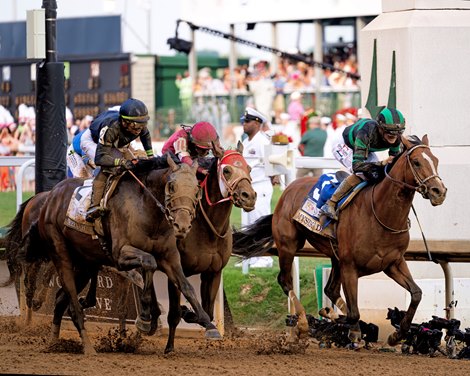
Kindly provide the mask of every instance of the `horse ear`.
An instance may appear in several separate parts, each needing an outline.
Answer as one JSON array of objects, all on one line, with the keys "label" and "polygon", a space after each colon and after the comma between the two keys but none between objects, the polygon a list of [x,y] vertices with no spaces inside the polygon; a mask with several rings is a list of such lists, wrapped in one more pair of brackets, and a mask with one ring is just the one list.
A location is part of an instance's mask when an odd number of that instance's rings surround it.
[{"label": "horse ear", "polygon": [[224,154],[224,150],[221,146],[218,140],[216,142],[212,142],[212,148],[214,156],[218,158],[218,159],[222,158]]},{"label": "horse ear", "polygon": [[425,134],[422,139],[423,144],[427,146],[429,146],[429,143],[428,136],[429,135]]},{"label": "horse ear", "polygon": [[244,149],[243,145],[241,141],[238,141],[237,146],[237,150],[236,148],[237,152],[240,152],[238,153],[243,154],[243,149]]},{"label": "horse ear", "polygon": [[167,160],[168,164],[172,170],[172,171],[176,171],[178,169],[178,165],[175,162],[168,153],[167,156]]}]

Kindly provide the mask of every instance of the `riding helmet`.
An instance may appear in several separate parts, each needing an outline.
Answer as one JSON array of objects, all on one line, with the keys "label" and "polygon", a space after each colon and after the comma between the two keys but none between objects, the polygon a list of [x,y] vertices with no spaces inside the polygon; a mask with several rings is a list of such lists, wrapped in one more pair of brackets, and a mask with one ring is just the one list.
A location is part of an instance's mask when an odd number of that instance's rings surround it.
[{"label": "riding helmet", "polygon": [[145,123],[149,120],[148,110],[145,104],[141,101],[133,98],[130,98],[121,104],[119,112],[121,118],[130,122]]},{"label": "riding helmet", "polygon": [[405,119],[402,113],[397,109],[385,107],[377,116],[377,121],[382,128],[387,132],[394,133],[403,133],[405,126]]},{"label": "riding helmet", "polygon": [[218,138],[217,132],[212,124],[208,122],[199,122],[193,125],[191,129],[190,134],[191,140],[197,147],[205,149],[212,149],[212,142],[216,142]]}]

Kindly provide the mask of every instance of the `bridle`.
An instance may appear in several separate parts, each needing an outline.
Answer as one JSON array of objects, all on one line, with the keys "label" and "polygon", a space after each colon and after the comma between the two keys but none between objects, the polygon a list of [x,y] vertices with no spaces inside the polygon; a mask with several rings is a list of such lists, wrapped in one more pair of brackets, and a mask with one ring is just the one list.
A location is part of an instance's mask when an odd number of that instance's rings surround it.
[{"label": "bridle", "polygon": [[[172,224],[175,220],[172,214],[173,212],[182,210],[187,211],[192,221],[194,219],[196,206],[200,200],[201,196],[201,189],[199,188],[195,196],[193,197],[181,192],[188,192],[194,189],[194,185],[187,183],[185,183],[180,180],[178,181],[179,189],[178,188],[179,194],[173,194],[169,192],[169,184],[171,181],[170,179],[165,186],[165,211],[164,211],[166,219]],[[191,203],[190,205],[186,205],[182,203],[177,204],[177,200],[182,198],[189,199]],[[189,189],[181,189],[186,186]]]},{"label": "bridle", "polygon": [[[239,152],[234,150],[226,152],[223,157],[218,160],[217,169],[217,175],[219,180],[222,181],[227,192],[227,196],[216,202],[212,202],[209,197],[207,180],[209,175],[207,175],[201,184],[201,189],[203,189],[206,201],[211,207],[223,202],[232,201],[233,203],[233,194],[239,182],[246,179],[251,183],[251,178],[247,169],[246,174],[242,174],[230,181],[224,178],[223,169],[225,165],[229,165],[233,167],[241,168],[244,166],[242,162],[236,160],[232,163],[223,163],[230,157],[243,158]],[[208,225],[215,235],[220,238],[225,238],[229,231],[230,227],[227,227],[226,231],[222,234],[218,232],[208,216],[202,204],[202,200],[200,200],[199,205],[202,213]]]},{"label": "bridle", "polygon": [[437,179],[442,180],[439,175],[435,174],[429,176],[425,178],[421,178],[412,164],[410,160],[410,156],[412,152],[419,148],[424,148],[429,149],[429,146],[421,144],[414,146],[407,151],[405,156],[407,163],[410,168],[415,180],[417,184],[416,186],[412,185],[400,180],[396,179],[389,175],[386,167],[385,170],[385,176],[393,182],[398,184],[409,189],[414,190],[421,194],[425,199],[428,192],[428,189],[425,183],[430,180],[434,178],[439,178]]},{"label": "bridle", "polygon": [[[414,146],[408,150],[405,155],[407,163],[410,168],[413,175],[415,181],[417,185],[412,185],[400,180],[396,179],[389,175],[386,167],[384,168],[385,176],[393,182],[401,186],[419,192],[425,199],[428,192],[428,189],[425,183],[433,178],[437,178],[440,180],[442,179],[436,174],[431,175],[425,178],[421,178],[412,164],[410,160],[410,156],[412,152],[419,148],[425,148],[429,149],[429,146],[421,144]],[[411,226],[409,218],[407,221],[407,228],[398,230],[390,227],[386,225],[379,219],[375,210],[374,202],[374,198],[375,184],[372,189],[371,200],[371,208],[375,218],[381,226],[395,234],[399,234],[401,233],[408,232]]]},{"label": "bridle", "polygon": [[223,157],[218,160],[217,169],[217,175],[224,185],[227,192],[227,196],[216,202],[212,202],[209,197],[207,182],[208,178],[207,174],[205,178],[201,184],[201,187],[204,191],[204,195],[209,206],[213,206],[218,204],[224,202],[231,200],[233,203],[233,196],[235,189],[242,180],[248,180],[251,184],[251,178],[249,172],[245,170],[246,174],[241,174],[237,177],[232,180],[228,181],[224,176],[223,171],[223,167],[226,165],[239,168],[244,165],[240,162],[240,166],[236,166],[237,161],[234,162],[234,164],[230,163],[222,163],[230,157],[243,156],[239,152],[234,150],[226,153]]}]

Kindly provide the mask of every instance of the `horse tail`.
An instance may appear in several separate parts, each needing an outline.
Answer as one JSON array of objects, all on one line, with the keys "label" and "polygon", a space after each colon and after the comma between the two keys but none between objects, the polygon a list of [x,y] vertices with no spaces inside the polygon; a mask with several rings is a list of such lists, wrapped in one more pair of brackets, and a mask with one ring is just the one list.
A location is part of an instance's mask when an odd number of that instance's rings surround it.
[{"label": "horse tail", "polygon": [[273,248],[274,242],[272,231],[272,221],[273,215],[271,214],[260,218],[252,224],[242,228],[239,230],[235,230],[233,234],[232,253],[235,255],[247,258],[265,255],[269,251]]},{"label": "horse tail", "polygon": [[33,222],[23,240],[21,248],[18,257],[19,259],[28,263],[34,263],[40,261],[48,262],[50,259],[47,253],[47,248],[40,236],[39,231],[38,221]]},{"label": "horse tail", "polygon": [[13,220],[8,225],[8,230],[5,236],[0,243],[0,247],[5,249],[4,253],[0,255],[0,260],[6,260],[10,275],[8,280],[0,284],[0,287],[8,286],[18,279],[21,274],[21,263],[18,257],[22,243],[23,238],[22,229],[22,222],[25,210],[27,205],[32,198],[32,197],[21,204],[19,210]]}]

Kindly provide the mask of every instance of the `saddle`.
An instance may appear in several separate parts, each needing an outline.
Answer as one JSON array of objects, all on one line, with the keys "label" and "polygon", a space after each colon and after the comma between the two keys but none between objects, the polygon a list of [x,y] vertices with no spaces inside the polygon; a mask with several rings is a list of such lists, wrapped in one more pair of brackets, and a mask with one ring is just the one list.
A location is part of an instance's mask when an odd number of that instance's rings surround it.
[{"label": "saddle", "polygon": [[[328,238],[332,239],[336,239],[336,223],[328,219],[322,223],[320,220],[321,214],[321,208],[332,195],[341,182],[349,175],[344,171],[337,171],[339,172],[323,174],[309,192],[305,198],[301,206],[297,211],[293,218],[296,221],[311,231]],[[367,184],[367,182],[363,182],[358,185],[349,193],[338,202],[338,211],[344,210],[347,206],[354,198]]]},{"label": "saddle", "polygon": [[[97,218],[93,224],[86,221],[86,213],[89,208],[91,203],[92,179],[84,180],[83,184],[75,189],[72,195],[67,211],[64,225],[77,231],[90,235],[95,239],[104,237],[104,232],[102,222],[102,217]],[[105,193],[102,200],[102,204],[105,214],[107,211],[107,204],[123,174],[124,173],[114,176],[110,176],[106,184]]]}]

